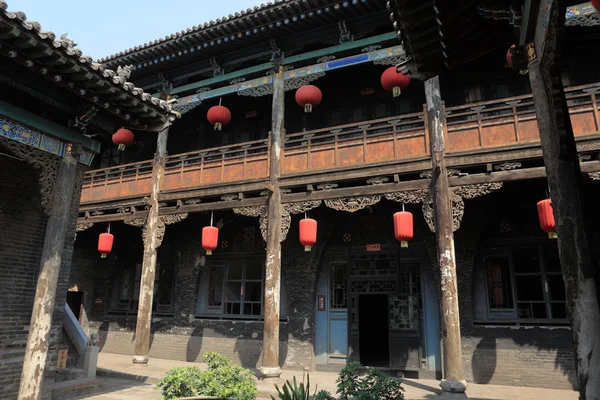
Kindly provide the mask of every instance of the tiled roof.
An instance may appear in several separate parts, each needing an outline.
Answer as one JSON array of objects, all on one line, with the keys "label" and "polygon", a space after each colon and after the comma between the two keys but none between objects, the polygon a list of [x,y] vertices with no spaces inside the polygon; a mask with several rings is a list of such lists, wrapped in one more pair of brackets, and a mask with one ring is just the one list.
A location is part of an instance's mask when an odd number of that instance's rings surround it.
[{"label": "tiled roof", "polygon": [[339,19],[354,17],[376,10],[382,10],[385,3],[381,0],[275,0],[208,22],[143,44],[97,60],[111,66],[133,64],[135,69],[185,55],[221,46],[231,45],[240,41],[260,36],[261,37],[282,35],[293,30],[303,30],[320,23],[327,24]]},{"label": "tiled roof", "polygon": [[[1,54],[16,61],[23,59],[24,66],[33,69],[38,67],[41,74],[49,70],[59,73],[62,78],[54,78],[57,84],[63,79],[69,83],[64,86],[71,89],[86,88],[82,90],[71,90],[76,94],[89,99],[98,105],[124,120],[145,120],[131,126],[143,129],[144,122],[157,122],[161,120],[178,118],[179,116],[166,101],[156,98],[128,81],[131,71],[128,67],[112,70],[95,61],[89,56],[85,56],[72,40],[68,39],[66,33],[57,39],[55,33],[43,31],[39,22],[27,20],[25,13],[7,11],[8,5],[4,0],[0,0],[0,32],[4,34],[0,40],[9,46],[3,46]],[[31,37],[36,41],[23,43],[23,37]],[[58,65],[71,67],[53,69]],[[40,50],[33,52],[32,47]]]}]

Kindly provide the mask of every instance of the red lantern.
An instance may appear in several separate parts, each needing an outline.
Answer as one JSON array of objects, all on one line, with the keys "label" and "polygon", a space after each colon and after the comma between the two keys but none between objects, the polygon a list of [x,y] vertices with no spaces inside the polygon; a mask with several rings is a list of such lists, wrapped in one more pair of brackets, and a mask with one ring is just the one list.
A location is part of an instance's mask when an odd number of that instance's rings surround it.
[{"label": "red lantern", "polygon": [[309,218],[305,218],[300,220],[299,229],[299,239],[301,244],[305,247],[305,251],[311,251],[312,246],[316,243],[317,239],[317,221],[313,219]]},{"label": "red lantern", "polygon": [[398,97],[405,88],[409,86],[410,80],[410,76],[398,73],[395,66],[389,68],[384,71],[381,77],[381,84],[383,88],[387,91],[393,92],[393,97]]},{"label": "red lantern", "polygon": [[126,146],[133,144],[134,140],[134,135],[131,131],[127,129],[122,128],[112,135],[112,139],[113,143],[118,145],[118,150],[123,151]]},{"label": "red lantern", "polygon": [[207,114],[207,118],[209,122],[213,125],[216,131],[221,131],[222,127],[228,124],[231,120],[231,114],[230,110],[226,107],[219,105],[218,106],[214,106],[210,108]]},{"label": "red lantern", "polygon": [[112,234],[108,233],[101,233],[99,236],[98,247],[98,252],[101,254],[101,258],[106,258],[108,254],[110,254],[111,253],[114,240],[114,236]]},{"label": "red lantern", "polygon": [[539,220],[541,229],[548,234],[549,239],[557,239],[556,227],[551,200],[550,199],[546,199],[537,203],[537,207]]},{"label": "red lantern", "polygon": [[506,54],[506,62],[509,68],[512,68],[512,54],[510,49],[516,48],[516,46],[514,43],[508,50]]},{"label": "red lantern", "polygon": [[321,90],[317,87],[313,85],[304,85],[297,90],[295,97],[297,104],[304,108],[306,113],[312,112],[312,108],[317,106],[321,103],[322,99],[322,94]]},{"label": "red lantern", "polygon": [[212,251],[218,247],[218,234],[219,232],[217,227],[211,226],[207,226],[202,229],[202,246],[205,251],[207,255],[212,255]]},{"label": "red lantern", "polygon": [[600,13],[600,0],[591,0],[591,4],[594,6],[598,13]]},{"label": "red lantern", "polygon": [[396,239],[401,242],[401,247],[406,248],[408,247],[408,241],[413,238],[413,216],[411,212],[401,211],[397,212],[393,215],[394,227],[394,231]]}]

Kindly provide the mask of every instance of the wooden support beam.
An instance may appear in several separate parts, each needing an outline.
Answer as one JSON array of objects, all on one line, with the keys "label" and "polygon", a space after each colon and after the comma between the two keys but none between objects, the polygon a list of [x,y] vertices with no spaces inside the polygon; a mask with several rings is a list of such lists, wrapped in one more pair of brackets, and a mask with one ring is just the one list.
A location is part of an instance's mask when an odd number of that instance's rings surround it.
[{"label": "wooden support beam", "polygon": [[49,347],[49,340],[56,297],[56,293],[64,247],[70,217],[69,212],[76,178],[77,160],[69,151],[61,160],[57,178],[55,183],[51,214],[47,222],[46,231],[33,307],[20,383],[19,399],[28,400],[38,400],[42,398],[43,382]]},{"label": "wooden support beam", "polygon": [[566,1],[548,0],[540,4],[534,40],[537,58],[529,64],[529,73],[551,199],[557,228],[559,257],[565,284],[567,304],[570,318],[580,396],[581,400],[597,399],[600,392],[600,308],[597,283],[598,270],[592,232],[588,224],[592,215],[584,215],[594,210],[588,206],[582,192],[582,175],[567,103],[559,71],[564,31]]},{"label": "wooden support beam", "polygon": [[452,205],[445,159],[445,150],[444,135],[446,128],[445,110],[441,98],[439,82],[440,77],[436,76],[425,81],[425,90],[432,165],[432,180],[431,182],[438,253],[441,281],[441,297],[443,365],[443,378],[440,383],[442,390],[450,392],[465,392],[467,385],[463,372],[462,361],[459,310],[455,255],[453,233]]},{"label": "wooden support beam", "polygon": [[152,316],[152,308],[154,292],[155,273],[157,258],[157,249],[160,245],[158,236],[159,232],[159,204],[158,199],[162,178],[163,180],[167,151],[168,125],[158,133],[157,147],[152,170],[152,184],[147,221],[142,235],[144,243],[144,248],[137,317],[133,360],[133,364],[147,364],[149,359],[149,352]]},{"label": "wooden support beam", "polygon": [[270,156],[270,181],[272,185],[272,190],[268,200],[268,214],[264,305],[264,325],[262,363],[260,370],[263,376],[267,378],[279,377],[282,373],[279,364],[279,323],[281,267],[282,213],[281,194],[279,186],[279,180],[281,168],[282,138],[284,134],[285,93],[284,88],[284,68],[281,64],[273,74],[273,83],[274,87],[272,107],[272,122]]}]

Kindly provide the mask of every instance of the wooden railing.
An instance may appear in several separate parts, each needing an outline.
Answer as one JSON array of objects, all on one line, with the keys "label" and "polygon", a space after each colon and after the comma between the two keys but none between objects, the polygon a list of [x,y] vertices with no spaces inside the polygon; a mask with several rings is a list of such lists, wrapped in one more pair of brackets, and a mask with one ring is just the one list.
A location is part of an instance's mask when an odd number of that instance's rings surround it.
[{"label": "wooden railing", "polygon": [[[251,179],[262,179],[268,177],[269,161],[269,139],[264,139],[229,146],[225,146],[169,156],[166,161],[164,180],[161,187],[162,191],[186,189],[208,185],[223,184]],[[112,200],[120,198],[133,197],[150,193],[151,185],[152,160],[138,163],[127,164],[114,167],[91,171],[84,178],[81,199],[81,203]]]},{"label": "wooden railing", "polygon": [[[539,141],[539,134],[532,95],[521,96],[446,108],[447,128],[447,152],[451,153],[487,149],[497,149],[511,146],[534,143]],[[574,133],[577,137],[600,132],[598,108],[598,103],[600,92],[600,84],[572,87],[565,90]]]},{"label": "wooden railing", "polygon": [[398,160],[407,160],[427,155],[429,145],[422,113],[415,113],[400,116],[361,122],[292,134],[286,136],[282,173],[287,174],[304,173],[310,171],[348,167]]},{"label": "wooden railing", "polygon": [[[290,175],[371,165],[422,158],[429,154],[429,136],[423,112],[367,121],[286,135],[282,155],[282,174]],[[515,147],[540,142],[532,95],[525,95],[478,103],[446,108],[447,126],[446,141],[448,154]],[[167,157],[165,176],[160,190],[166,192],[268,178],[269,171],[269,138],[255,141],[174,155]],[[93,171],[86,174],[82,192],[81,202],[86,203],[144,196],[150,193],[152,160]],[[598,108],[600,93],[600,83],[568,88],[566,92],[573,129],[576,136],[585,136],[600,133],[600,116]]]}]

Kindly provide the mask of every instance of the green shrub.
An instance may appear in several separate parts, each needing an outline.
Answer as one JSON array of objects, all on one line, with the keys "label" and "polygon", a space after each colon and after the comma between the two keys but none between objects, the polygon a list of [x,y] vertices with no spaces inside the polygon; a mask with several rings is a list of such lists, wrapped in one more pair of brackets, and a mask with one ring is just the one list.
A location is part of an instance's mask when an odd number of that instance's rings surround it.
[{"label": "green shrub", "polygon": [[[276,384],[275,387],[278,393],[278,398],[282,400],[310,400],[309,390],[310,384],[310,379],[308,375],[307,382],[305,387],[303,376],[303,382],[298,386],[295,375],[293,378],[293,386],[287,379],[281,390]],[[271,400],[275,400],[275,397],[271,396]]]},{"label": "green shrub", "polygon": [[183,397],[190,397],[198,394],[197,389],[200,385],[202,373],[199,368],[191,366],[192,367],[177,367],[172,369],[168,372],[166,377],[160,380],[157,386],[162,389],[162,395],[161,400],[166,400]]},{"label": "green shrub", "polygon": [[351,362],[342,370],[337,380],[338,386],[338,392],[345,400],[351,397],[357,400],[404,400],[404,390],[400,382],[376,370],[369,370],[366,376],[362,378],[359,377],[359,370],[360,364],[356,362]]},{"label": "green shrub", "polygon": [[334,400],[334,398],[329,391],[323,390],[322,390],[318,392],[313,396],[313,400]]},{"label": "green shrub", "polygon": [[208,367],[206,371],[201,371],[196,367],[174,368],[168,372],[167,376],[157,384],[162,390],[161,400],[175,399],[180,397],[203,396],[212,396],[228,398],[239,400],[253,400],[258,392],[253,372],[233,363],[227,358],[216,353],[205,353],[204,357]]}]

